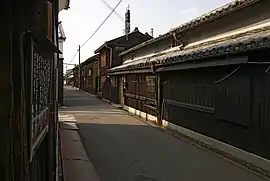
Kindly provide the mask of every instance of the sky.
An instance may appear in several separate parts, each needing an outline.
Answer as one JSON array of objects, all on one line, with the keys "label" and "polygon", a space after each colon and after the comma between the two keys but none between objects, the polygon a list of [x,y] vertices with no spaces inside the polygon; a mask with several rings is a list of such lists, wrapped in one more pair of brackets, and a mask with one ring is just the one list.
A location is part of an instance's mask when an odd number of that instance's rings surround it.
[{"label": "sky", "polygon": [[[167,32],[171,29],[218,7],[232,1],[233,0],[123,0],[116,10],[116,12],[124,18],[127,7],[130,6],[131,16],[131,32],[137,26],[142,33],[150,32],[152,27],[154,30],[154,37],[156,37]],[[78,64],[78,54],[72,59],[75,53],[78,49],[78,46],[84,44],[85,42],[93,33],[109,14],[112,11],[101,1],[106,1],[111,7],[115,7],[119,0],[70,0],[70,9],[60,11],[59,18],[63,25],[66,37],[66,40],[64,44],[64,63]],[[115,13],[113,13],[92,39],[85,44],[81,49],[81,62],[94,55],[94,51],[106,41],[110,40],[123,35],[123,31],[125,26],[123,19],[119,18]],[[73,66],[71,65],[66,68],[73,68]]]}]

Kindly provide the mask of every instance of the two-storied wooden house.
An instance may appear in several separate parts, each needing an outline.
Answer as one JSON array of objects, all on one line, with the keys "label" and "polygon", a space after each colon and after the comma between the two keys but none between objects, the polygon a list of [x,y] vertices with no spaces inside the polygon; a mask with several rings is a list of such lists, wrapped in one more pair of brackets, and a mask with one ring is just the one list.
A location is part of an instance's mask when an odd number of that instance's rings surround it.
[{"label": "two-storied wooden house", "polygon": [[80,72],[81,70],[80,78],[80,82],[79,79],[79,68],[77,65],[74,69],[73,67],[73,86],[76,87],[80,87],[80,90],[81,89],[92,94],[97,94],[98,88],[98,65],[99,55],[94,55],[86,60],[82,63],[80,65]]},{"label": "two-storied wooden house", "polygon": [[96,50],[95,51],[96,54],[99,54],[99,70],[98,74],[99,78],[99,91],[101,95],[99,95],[105,99],[106,99],[117,103],[119,99],[117,88],[118,83],[117,85],[118,80],[116,79],[111,79],[107,75],[107,70],[114,67],[121,65],[122,61],[119,55],[120,52],[128,49],[152,38],[150,35],[141,33],[138,29],[139,28],[135,28],[135,30],[126,35],[118,37],[112,40],[108,41],[107,41]]}]

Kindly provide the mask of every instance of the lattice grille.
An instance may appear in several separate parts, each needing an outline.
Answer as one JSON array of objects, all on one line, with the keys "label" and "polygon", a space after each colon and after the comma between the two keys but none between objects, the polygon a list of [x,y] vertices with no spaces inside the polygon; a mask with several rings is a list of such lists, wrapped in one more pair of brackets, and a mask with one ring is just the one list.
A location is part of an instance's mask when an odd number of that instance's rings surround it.
[{"label": "lattice grille", "polygon": [[51,76],[50,75],[50,66],[51,61],[49,60],[44,59],[36,50],[34,50],[33,57],[33,65],[32,86],[32,134],[31,138],[32,140],[32,144],[35,144],[48,125],[48,107],[50,81]]}]

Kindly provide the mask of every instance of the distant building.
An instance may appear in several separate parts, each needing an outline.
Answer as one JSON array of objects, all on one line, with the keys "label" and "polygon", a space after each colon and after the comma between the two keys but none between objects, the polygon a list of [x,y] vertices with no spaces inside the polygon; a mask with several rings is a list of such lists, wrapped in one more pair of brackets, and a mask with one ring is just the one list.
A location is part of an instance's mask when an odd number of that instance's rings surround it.
[{"label": "distant building", "polygon": [[70,76],[70,80],[74,79],[73,80],[74,84],[73,86],[75,87],[79,87],[83,90],[92,94],[96,94],[98,90],[98,67],[99,55],[95,55],[89,58],[85,61],[80,64],[80,68],[81,73],[80,80],[80,87],[79,85],[78,76],[79,78],[78,71],[79,71],[78,69],[79,67],[77,65],[73,70],[73,74],[71,78]]},{"label": "distant building", "polygon": [[119,55],[119,53],[139,44],[152,38],[150,35],[141,33],[138,29],[139,28],[135,28],[135,30],[126,35],[107,41],[96,50],[95,53],[100,55],[99,58],[99,65],[98,63],[99,69],[98,75],[99,79],[98,81],[99,83],[99,91],[103,98],[109,100],[113,99],[116,103],[118,100],[117,83],[118,80],[114,79],[110,79],[107,75],[107,70],[120,65],[122,64],[122,61]]}]

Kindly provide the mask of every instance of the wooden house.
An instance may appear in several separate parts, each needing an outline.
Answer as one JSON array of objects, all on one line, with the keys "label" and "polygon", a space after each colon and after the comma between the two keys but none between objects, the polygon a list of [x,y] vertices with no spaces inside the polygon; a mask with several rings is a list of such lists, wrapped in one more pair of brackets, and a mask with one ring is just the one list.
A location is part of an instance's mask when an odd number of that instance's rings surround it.
[{"label": "wooden house", "polygon": [[57,93],[58,81],[57,83],[59,54],[60,54],[58,42],[59,39],[57,31],[59,22],[58,16],[58,12],[69,7],[69,0],[26,0],[22,1],[10,0],[3,0],[1,14],[1,62],[0,72],[1,76],[0,103],[1,120],[0,127],[0,140],[1,144],[0,157],[0,181],[54,181],[58,179],[59,167],[59,163],[58,122],[58,102]]},{"label": "wooden house", "polygon": [[[80,64],[81,77],[80,80],[80,89],[81,89],[92,94],[96,94],[98,89],[98,65],[99,55],[95,55],[91,57],[87,59],[87,60]],[[74,83],[73,81],[75,87],[79,87],[79,83],[78,66],[76,66],[73,70],[74,77],[73,78]]]},{"label": "wooden house", "polygon": [[270,98],[269,94],[270,88],[270,10],[270,0],[238,0],[232,2],[182,25],[161,36],[138,45],[121,53],[123,64],[109,70],[108,75],[123,80],[119,83],[120,101],[131,112],[151,120],[156,121],[160,124],[170,124],[188,129],[224,142],[269,159],[270,155],[270,140]]},{"label": "wooden house", "polygon": [[139,28],[134,28],[136,29],[132,32],[128,34],[114,39],[106,42],[98,48],[95,52],[100,54],[98,67],[99,65],[99,91],[103,98],[112,101],[116,103],[118,103],[119,98],[117,90],[118,80],[116,79],[110,79],[110,77],[108,77],[106,72],[111,68],[121,65],[122,62],[119,55],[120,52],[128,49],[152,38],[150,35],[141,33],[138,29]]}]

